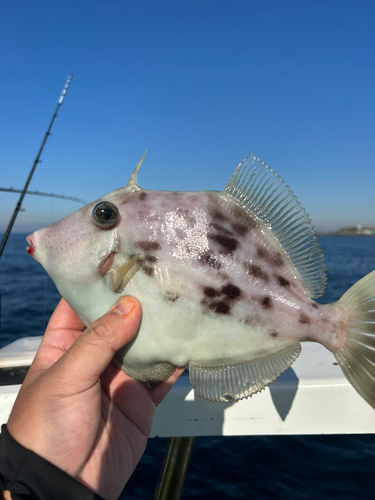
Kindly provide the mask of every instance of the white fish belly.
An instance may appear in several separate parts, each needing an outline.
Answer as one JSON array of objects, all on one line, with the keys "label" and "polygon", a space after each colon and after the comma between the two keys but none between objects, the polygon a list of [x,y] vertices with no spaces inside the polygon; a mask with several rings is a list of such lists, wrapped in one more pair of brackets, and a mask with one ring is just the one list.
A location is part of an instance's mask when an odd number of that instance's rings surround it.
[{"label": "white fish belly", "polygon": [[[295,333],[290,315],[275,305],[275,309],[272,313],[256,301],[246,300],[231,305],[231,315],[221,314],[207,308],[207,298],[202,290],[211,288],[200,285],[195,287],[187,287],[183,279],[181,288],[169,275],[170,280],[174,284],[172,293],[170,285],[164,277],[164,286],[140,272],[127,287],[125,292],[139,299],[143,307],[142,324],[136,340],[131,346],[123,351],[125,355],[122,366],[127,371],[132,372],[154,363],[166,362],[180,367],[186,365],[190,362],[205,366],[215,366],[252,360],[280,350],[292,344],[301,337],[299,327]],[[279,325],[283,313],[286,317],[288,327],[284,328]],[[218,288],[223,287],[220,281],[216,283]]]}]

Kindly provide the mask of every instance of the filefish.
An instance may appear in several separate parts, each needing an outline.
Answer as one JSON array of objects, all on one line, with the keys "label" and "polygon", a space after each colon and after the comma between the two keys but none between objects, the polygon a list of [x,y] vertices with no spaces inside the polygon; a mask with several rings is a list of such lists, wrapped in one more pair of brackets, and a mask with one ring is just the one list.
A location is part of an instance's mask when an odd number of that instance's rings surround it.
[{"label": "filefish", "polygon": [[322,305],[313,300],[323,293],[326,280],[324,261],[310,219],[290,189],[276,172],[251,154],[238,165],[223,191],[177,192],[144,190],[138,185],[137,178],[144,156],[135,168],[126,187],[118,189],[87,205],[65,218],[27,237],[27,250],[45,269],[61,294],[83,322],[88,325],[113,307],[121,294],[133,295],[141,302],[143,313],[141,325],[135,339],[115,354],[114,361],[124,372],[152,389],[170,376],[176,368],[188,365],[191,384],[200,396],[210,401],[231,402],[246,398],[262,390],[288,369],[301,351],[301,341],[319,342],[332,352],[347,379],[364,399],[375,408],[375,270],[367,275],[346,292],[337,303]]}]

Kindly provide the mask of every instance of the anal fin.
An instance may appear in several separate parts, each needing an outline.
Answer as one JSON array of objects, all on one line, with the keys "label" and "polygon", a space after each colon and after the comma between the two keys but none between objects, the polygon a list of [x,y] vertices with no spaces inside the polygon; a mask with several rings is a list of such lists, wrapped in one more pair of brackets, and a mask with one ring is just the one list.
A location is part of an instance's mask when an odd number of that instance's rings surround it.
[{"label": "anal fin", "polygon": [[286,348],[270,355],[249,361],[245,361],[237,364],[212,367],[202,366],[189,363],[189,375],[191,383],[199,396],[210,401],[231,403],[248,397],[260,391],[277,379],[282,373],[288,369],[298,356],[301,350],[301,344],[297,342]]}]

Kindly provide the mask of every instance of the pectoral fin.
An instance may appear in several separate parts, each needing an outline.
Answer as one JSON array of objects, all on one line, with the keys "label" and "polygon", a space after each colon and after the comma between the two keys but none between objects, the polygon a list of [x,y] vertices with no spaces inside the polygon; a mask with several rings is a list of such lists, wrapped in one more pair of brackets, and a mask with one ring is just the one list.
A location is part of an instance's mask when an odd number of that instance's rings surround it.
[{"label": "pectoral fin", "polygon": [[121,267],[113,269],[109,272],[111,284],[111,288],[114,292],[121,293],[129,282],[134,276],[138,270],[140,266],[138,262],[140,252],[127,261]]}]

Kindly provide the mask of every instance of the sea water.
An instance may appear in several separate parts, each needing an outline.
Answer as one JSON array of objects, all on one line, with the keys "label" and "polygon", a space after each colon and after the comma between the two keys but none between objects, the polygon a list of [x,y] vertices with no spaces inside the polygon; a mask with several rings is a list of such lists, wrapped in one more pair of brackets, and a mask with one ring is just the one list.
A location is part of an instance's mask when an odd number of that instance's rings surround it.
[{"label": "sea water", "polygon": [[[198,437],[195,442],[182,499],[202,498],[219,500],[223,499],[290,500],[372,500],[375,496],[373,473],[375,469],[375,435],[349,435],[313,436],[232,437]],[[41,266],[25,252],[25,235],[12,234],[0,262],[0,291],[1,307],[0,348],[19,337],[43,334],[50,316],[60,297],[54,285]],[[375,269],[375,237],[339,237],[332,236],[318,238],[325,257],[328,277],[326,292],[318,302],[329,303],[338,300],[349,287],[365,275]],[[167,443],[167,438],[155,438],[149,440],[145,454],[122,494],[120,499],[152,499]]]}]

